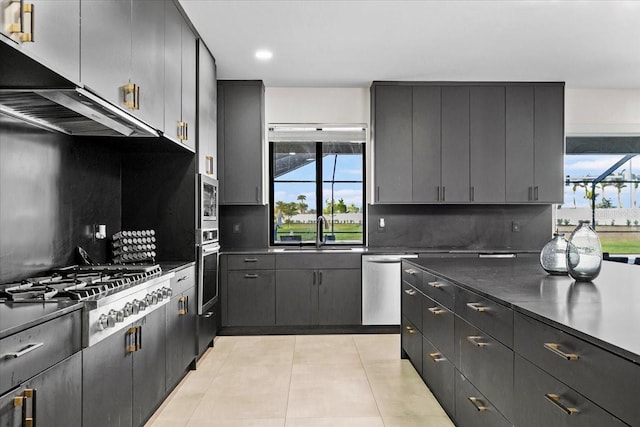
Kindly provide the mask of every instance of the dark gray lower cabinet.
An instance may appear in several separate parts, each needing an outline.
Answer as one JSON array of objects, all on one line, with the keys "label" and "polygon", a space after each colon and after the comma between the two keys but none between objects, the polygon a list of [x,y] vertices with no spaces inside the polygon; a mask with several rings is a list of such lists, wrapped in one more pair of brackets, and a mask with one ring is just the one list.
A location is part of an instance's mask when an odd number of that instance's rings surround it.
[{"label": "dark gray lower cabinet", "polygon": [[117,426],[121,427],[142,425],[160,403],[165,395],[165,333],[166,313],[164,309],[157,309],[131,326],[141,327],[142,339],[142,347],[131,353],[126,353],[126,344],[129,327],[94,345],[83,350],[83,367],[82,418],[84,426]]},{"label": "dark gray lower cabinet", "polygon": [[454,387],[456,370],[452,362],[427,339],[423,337],[422,350],[422,377],[447,413],[453,418],[455,413],[455,391]]},{"label": "dark gray lower cabinet", "polygon": [[422,349],[423,339],[418,329],[406,318],[402,316],[401,344],[402,350],[411,362],[418,373],[422,375]]},{"label": "dark gray lower cabinet", "polygon": [[275,274],[274,270],[247,270],[243,271],[229,271],[227,277],[228,282],[226,302],[227,306],[227,326],[266,326],[275,325],[275,309],[276,303]]},{"label": "dark gray lower cabinet", "polygon": [[361,273],[360,269],[326,269],[318,271],[319,277],[318,300],[318,321],[320,325],[356,325],[361,323]]},{"label": "dark gray lower cabinet", "polygon": [[625,424],[577,392],[518,355],[515,356],[515,399],[517,410],[515,417],[515,422],[518,427],[559,426],[576,427],[624,426]]},{"label": "dark gray lower cabinet", "polygon": [[196,338],[195,333],[196,323],[196,290],[194,286],[181,293],[174,294],[166,308],[166,391],[171,390],[183,377],[187,368],[194,359],[196,352]]},{"label": "dark gray lower cabinet", "polygon": [[505,427],[513,425],[506,420],[484,395],[480,393],[476,387],[462,374],[456,372],[455,377],[456,401],[455,400],[456,414],[455,419],[458,427]]},{"label": "dark gray lower cabinet", "polygon": [[318,299],[317,272],[314,270],[284,270],[276,272],[276,324],[281,325],[309,325],[318,323]]},{"label": "dark gray lower cabinet", "polygon": [[58,427],[79,426],[82,422],[82,408],[81,404],[82,386],[82,354],[78,352],[34,377],[19,387],[0,397],[0,426],[26,426],[21,407],[16,407],[14,399],[24,395],[26,389],[35,391],[35,397],[32,401],[35,407],[37,425],[42,425]]}]

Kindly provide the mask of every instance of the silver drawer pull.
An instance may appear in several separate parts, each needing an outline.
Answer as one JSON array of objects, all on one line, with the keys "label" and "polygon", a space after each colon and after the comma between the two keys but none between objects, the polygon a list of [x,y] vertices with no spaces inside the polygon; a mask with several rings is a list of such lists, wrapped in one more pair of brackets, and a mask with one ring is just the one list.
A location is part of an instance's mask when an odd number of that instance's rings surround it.
[{"label": "silver drawer pull", "polygon": [[487,344],[489,343],[478,341],[484,338],[481,336],[469,336],[468,335],[467,340],[479,348],[483,348],[489,345]]},{"label": "silver drawer pull", "polygon": [[9,353],[5,354],[2,358],[7,359],[17,358],[22,356],[43,346],[45,344],[42,342],[38,343],[32,343],[28,344],[25,348],[17,352]]},{"label": "silver drawer pull", "polygon": [[258,278],[258,275],[256,274],[245,274],[244,277],[247,278],[253,279]]},{"label": "silver drawer pull", "polygon": [[556,394],[548,393],[544,395],[547,400],[547,401],[551,402],[554,406],[564,412],[565,414],[570,415],[580,412],[577,408],[573,407],[568,407],[563,404],[560,400],[560,396]]},{"label": "silver drawer pull", "polygon": [[466,305],[470,308],[478,312],[485,312],[489,309],[488,308],[481,305],[481,303],[467,303]]},{"label": "silver drawer pull", "polygon": [[474,397],[468,397],[468,399],[471,403],[476,409],[477,411],[482,412],[486,411],[488,408],[481,399]]},{"label": "silver drawer pull", "polygon": [[428,353],[428,357],[430,357],[431,358],[433,362],[437,363],[439,362],[446,361],[446,358],[443,357],[441,353],[435,352],[433,353]]},{"label": "silver drawer pull", "polygon": [[246,258],[245,257],[244,262],[251,263],[258,262],[258,259],[256,258]]},{"label": "silver drawer pull", "polygon": [[438,307],[432,307],[427,309],[434,315],[440,315],[446,313],[446,310],[443,309]]},{"label": "silver drawer pull", "polygon": [[409,269],[404,271],[410,275],[414,275],[418,272],[417,271],[413,269]]},{"label": "silver drawer pull", "polygon": [[441,283],[437,281],[431,281],[433,282],[428,282],[428,285],[434,288],[441,288],[443,286],[442,283]]},{"label": "silver drawer pull", "polygon": [[544,343],[544,348],[550,351],[556,355],[567,360],[571,361],[575,361],[579,359],[579,355],[571,353],[566,353],[561,350],[559,344],[555,343]]},{"label": "silver drawer pull", "polygon": [[183,276],[179,278],[178,277],[177,282],[180,282],[185,280],[189,277],[187,276]]},{"label": "silver drawer pull", "polygon": [[414,290],[410,289],[405,289],[404,291],[407,295],[414,296],[416,292]]}]

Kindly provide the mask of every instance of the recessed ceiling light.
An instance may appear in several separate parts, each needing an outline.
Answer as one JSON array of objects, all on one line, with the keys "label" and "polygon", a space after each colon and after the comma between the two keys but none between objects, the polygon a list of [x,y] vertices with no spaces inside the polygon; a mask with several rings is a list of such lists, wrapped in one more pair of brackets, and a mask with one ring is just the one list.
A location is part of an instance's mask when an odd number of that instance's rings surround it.
[{"label": "recessed ceiling light", "polygon": [[264,49],[256,51],[255,56],[257,59],[262,60],[269,60],[271,59],[273,55],[271,51]]}]

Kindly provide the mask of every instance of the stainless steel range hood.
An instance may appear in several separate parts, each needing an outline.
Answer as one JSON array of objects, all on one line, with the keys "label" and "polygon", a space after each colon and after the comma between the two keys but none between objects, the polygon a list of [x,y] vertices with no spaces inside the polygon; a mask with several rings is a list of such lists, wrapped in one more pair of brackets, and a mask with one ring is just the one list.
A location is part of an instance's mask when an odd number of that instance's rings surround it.
[{"label": "stainless steel range hood", "polygon": [[119,136],[142,137],[155,137],[159,136],[157,131],[144,123],[83,88],[76,87],[72,89],[0,89],[0,112],[25,121],[37,126],[71,135],[92,136]]},{"label": "stainless steel range hood", "polygon": [[138,119],[91,92],[77,82],[70,81],[17,49],[11,46],[0,36],[0,110],[0,114],[5,114],[44,128],[72,135],[101,136],[159,137],[159,132]]}]

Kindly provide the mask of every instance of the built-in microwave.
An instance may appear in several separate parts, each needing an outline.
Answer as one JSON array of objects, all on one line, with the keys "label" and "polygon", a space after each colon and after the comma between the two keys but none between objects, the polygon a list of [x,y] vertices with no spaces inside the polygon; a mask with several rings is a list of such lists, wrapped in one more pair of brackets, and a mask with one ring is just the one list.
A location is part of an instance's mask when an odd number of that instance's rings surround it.
[{"label": "built-in microwave", "polygon": [[201,174],[198,175],[199,191],[199,228],[203,230],[218,230],[218,181],[208,176]]}]

